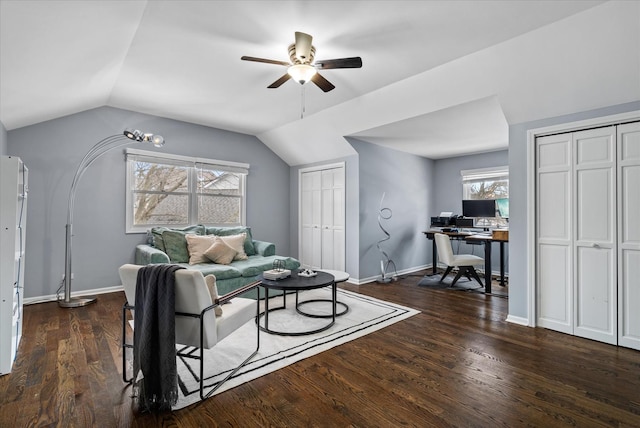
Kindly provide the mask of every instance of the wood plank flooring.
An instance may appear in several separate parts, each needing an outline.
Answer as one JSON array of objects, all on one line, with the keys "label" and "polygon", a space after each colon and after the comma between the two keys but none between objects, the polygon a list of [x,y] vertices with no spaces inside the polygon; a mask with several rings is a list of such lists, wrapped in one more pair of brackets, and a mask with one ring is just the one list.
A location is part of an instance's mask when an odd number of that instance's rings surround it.
[{"label": "wood plank flooring", "polygon": [[124,293],[101,294],[96,304],[76,309],[60,309],[55,302],[25,306],[24,336],[12,374],[0,377],[0,427],[54,426],[69,427],[201,427],[206,426],[271,427],[563,427],[640,426],[640,352],[565,335],[540,328],[535,329],[506,323],[508,299],[471,292],[429,289],[417,285],[420,276],[411,276],[389,284],[343,285],[347,289],[415,308],[422,312],[413,317],[240,386],[185,409],[161,414],[137,414],[132,408],[131,389],[121,381],[120,319]]}]

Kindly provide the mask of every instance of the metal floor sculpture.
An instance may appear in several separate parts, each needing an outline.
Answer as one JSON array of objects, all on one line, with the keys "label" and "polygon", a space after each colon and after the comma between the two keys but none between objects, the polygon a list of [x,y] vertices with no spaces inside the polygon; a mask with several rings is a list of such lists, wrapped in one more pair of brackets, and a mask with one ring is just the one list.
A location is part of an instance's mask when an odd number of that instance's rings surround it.
[{"label": "metal floor sculpture", "polygon": [[[390,258],[386,252],[382,249],[380,244],[390,239],[390,235],[382,225],[382,220],[389,220],[392,216],[392,210],[389,208],[383,208],[383,201],[386,193],[383,193],[381,200],[378,218],[378,223],[380,228],[386,237],[378,241],[376,245],[383,257],[381,261],[381,278],[376,282],[382,283],[386,283],[397,280],[397,271],[395,263]],[[394,275],[389,275],[389,267],[393,265],[393,271]]]}]

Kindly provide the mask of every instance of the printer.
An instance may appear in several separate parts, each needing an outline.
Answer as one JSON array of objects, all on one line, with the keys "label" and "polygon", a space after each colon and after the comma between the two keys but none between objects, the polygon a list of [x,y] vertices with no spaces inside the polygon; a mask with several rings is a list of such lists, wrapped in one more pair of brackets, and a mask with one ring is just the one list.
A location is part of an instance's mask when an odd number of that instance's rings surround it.
[{"label": "printer", "polygon": [[431,227],[446,227],[451,226],[455,227],[456,225],[456,220],[458,216],[456,215],[450,215],[444,216],[440,215],[442,216],[431,217]]}]

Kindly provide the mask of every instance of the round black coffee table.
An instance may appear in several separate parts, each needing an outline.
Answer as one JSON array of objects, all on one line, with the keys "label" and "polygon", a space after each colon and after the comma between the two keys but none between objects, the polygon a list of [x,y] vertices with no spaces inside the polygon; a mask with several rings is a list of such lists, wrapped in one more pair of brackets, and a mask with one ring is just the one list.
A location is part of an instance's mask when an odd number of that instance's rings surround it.
[{"label": "round black coffee table", "polygon": [[[265,290],[265,309],[256,320],[261,330],[272,334],[288,336],[296,336],[314,334],[326,330],[334,325],[336,316],[337,298],[337,286],[334,280],[334,276],[325,272],[318,271],[316,276],[312,277],[307,277],[299,276],[297,271],[293,271],[290,277],[279,280],[272,280],[264,279],[262,275],[257,278],[261,281],[261,285]],[[269,328],[269,313],[278,310],[286,309],[286,299],[287,293],[295,292],[296,296],[296,311],[300,303],[298,301],[298,292],[301,291],[321,288],[331,286],[332,290],[332,314],[325,317],[331,318],[329,323],[320,328],[306,331],[299,332],[277,331]],[[278,290],[283,291],[283,305],[273,308],[269,308],[269,290]],[[264,317],[264,326],[260,325],[260,318]],[[298,311],[301,315],[311,316],[299,311]]]}]

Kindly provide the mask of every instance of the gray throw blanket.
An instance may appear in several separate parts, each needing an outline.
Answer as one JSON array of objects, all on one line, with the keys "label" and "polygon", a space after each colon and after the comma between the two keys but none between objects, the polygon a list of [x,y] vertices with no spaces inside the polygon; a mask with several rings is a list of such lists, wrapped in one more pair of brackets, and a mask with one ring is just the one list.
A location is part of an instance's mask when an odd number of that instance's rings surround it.
[{"label": "gray throw blanket", "polygon": [[[139,411],[151,411],[170,410],[178,398],[175,333],[175,271],[184,268],[169,264],[157,264],[142,267],[138,272],[136,286],[134,328],[134,351],[133,355],[134,375],[134,394],[137,398]],[[142,378],[138,379],[141,371]]]}]

